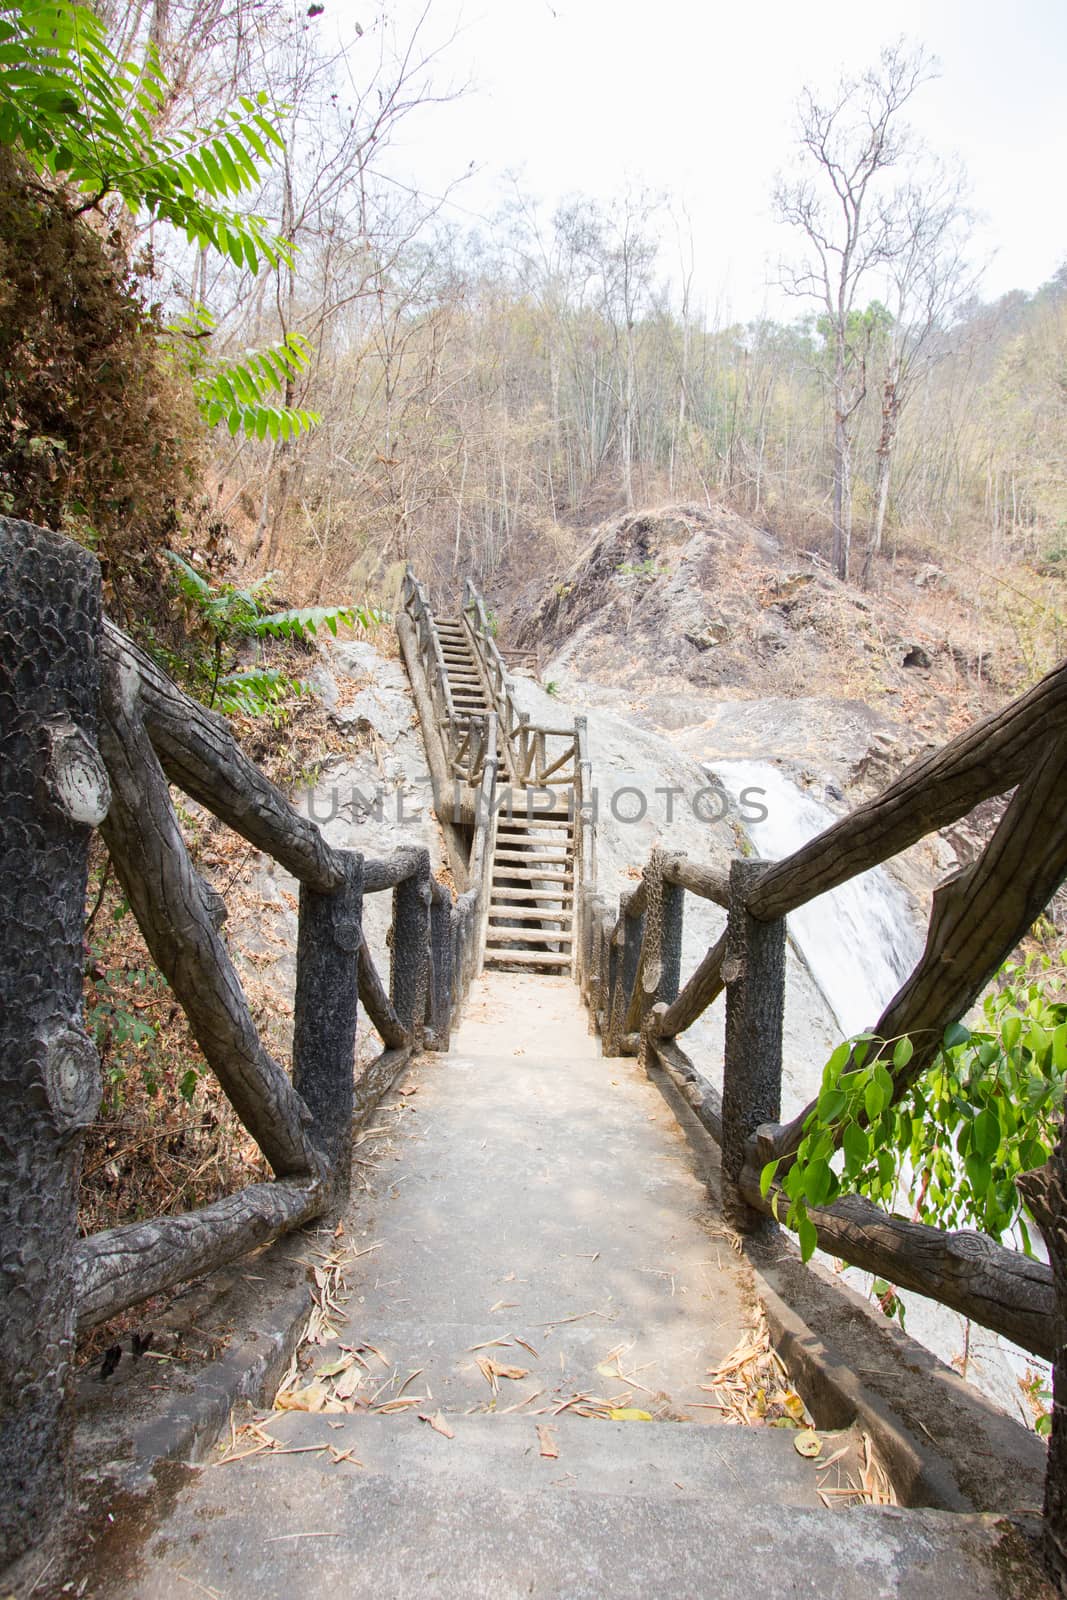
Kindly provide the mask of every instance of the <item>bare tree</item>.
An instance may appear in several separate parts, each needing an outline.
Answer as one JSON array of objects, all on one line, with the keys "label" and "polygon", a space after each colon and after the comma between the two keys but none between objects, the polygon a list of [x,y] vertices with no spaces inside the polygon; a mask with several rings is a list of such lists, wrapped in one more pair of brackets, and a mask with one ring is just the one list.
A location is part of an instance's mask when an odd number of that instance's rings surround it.
[{"label": "bare tree", "polygon": [[921,184],[911,184],[898,199],[900,246],[889,267],[891,326],[888,333],[881,384],[881,423],[877,447],[873,516],[864,564],[864,583],[869,581],[873,559],[882,549],[892,461],[903,409],[918,383],[934,365],[955,351],[950,330],[973,295],[981,271],[968,263],[964,254],[969,238],[969,218],[965,205],[965,178],[961,170],[952,170],[933,165]]},{"label": "bare tree", "polygon": [[832,100],[822,103],[811,89],[804,89],[798,105],[801,173],[778,181],[773,199],[779,219],[803,231],[809,247],[803,264],[783,271],[783,284],[789,292],[818,300],[824,308],[829,331],[833,417],[833,567],[839,579],[848,578],[852,527],[852,446],[854,417],[866,394],[866,323],[856,338],[856,315],[864,282],[898,256],[902,247],[901,196],[887,187],[885,174],[916,149],[915,140],[900,114],[921,84],[932,76],[933,66],[921,47],[909,50],[900,42],[882,51],[878,66],[857,79],[842,79]]}]

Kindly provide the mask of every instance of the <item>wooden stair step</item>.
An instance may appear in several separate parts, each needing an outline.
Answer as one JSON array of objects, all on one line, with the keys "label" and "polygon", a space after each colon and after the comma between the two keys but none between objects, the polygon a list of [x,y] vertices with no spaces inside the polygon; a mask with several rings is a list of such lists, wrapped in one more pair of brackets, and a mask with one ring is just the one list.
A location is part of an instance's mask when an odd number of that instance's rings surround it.
[{"label": "wooden stair step", "polygon": [[518,861],[498,857],[495,864],[499,867],[501,876],[510,876],[514,867],[529,868],[538,872],[547,867],[552,874],[569,872],[570,864],[565,861],[547,860],[543,861],[539,858],[533,858],[527,856]]},{"label": "wooden stair step", "polygon": [[498,831],[514,832],[523,836],[540,835],[553,832],[573,834],[574,825],[564,814],[556,816],[547,815],[542,822],[535,819],[529,821],[521,812],[508,815],[505,811],[498,814]]},{"label": "wooden stair step", "polygon": [[513,831],[527,837],[535,829],[539,834],[547,830],[556,830],[560,832],[573,833],[574,825],[561,813],[559,817],[547,815],[541,820],[534,818],[528,819],[522,815],[514,814],[510,817],[502,812],[498,818],[498,831]]},{"label": "wooden stair step", "polygon": [[566,871],[562,872],[552,869],[519,867],[502,863],[499,874],[494,870],[493,881],[496,885],[498,877],[507,880],[523,880],[542,879],[550,883],[570,884],[573,880],[573,873]]},{"label": "wooden stair step", "polygon": [[569,908],[553,911],[544,907],[496,906],[490,905],[489,912],[490,923],[495,919],[514,922],[523,921],[556,922],[568,926],[573,925],[573,910]]},{"label": "wooden stair step", "polygon": [[[493,886],[490,895],[490,909],[498,909],[512,903],[517,904],[523,902],[549,900],[561,903],[563,909],[568,911],[572,908],[573,900],[572,891],[568,889],[558,890],[539,890],[521,887],[510,889],[503,889],[499,886]],[[515,898],[521,896],[521,902]]]},{"label": "wooden stair step", "polygon": [[496,846],[497,858],[510,859],[514,860],[520,857],[525,861],[539,861],[564,855],[569,863],[574,857],[574,852],[569,840],[552,841],[539,839],[529,842],[529,848],[525,848],[527,842],[504,838],[498,835]]},{"label": "wooden stair step", "polygon": [[498,846],[495,856],[496,860],[524,864],[570,864],[574,854],[565,850],[519,850],[506,845]]},{"label": "wooden stair step", "polygon": [[504,965],[517,964],[549,966],[570,969],[572,962],[572,956],[564,952],[504,950],[494,948],[486,952],[485,965]]}]

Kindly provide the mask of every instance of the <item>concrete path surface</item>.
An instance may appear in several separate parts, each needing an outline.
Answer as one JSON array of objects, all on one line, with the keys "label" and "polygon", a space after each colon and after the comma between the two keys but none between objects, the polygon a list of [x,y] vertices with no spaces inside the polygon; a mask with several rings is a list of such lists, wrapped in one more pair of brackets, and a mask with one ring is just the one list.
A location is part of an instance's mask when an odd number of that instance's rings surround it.
[{"label": "concrete path surface", "polygon": [[[425,1056],[411,1076],[395,1150],[394,1185],[378,1174],[375,1198],[355,1216],[356,1248],[374,1247],[338,1342],[366,1342],[385,1353],[401,1381],[417,1370],[416,1390],[447,1410],[502,1409],[538,1392],[540,1406],[582,1393],[659,1413],[715,1419],[699,1386],[749,1323],[743,1270],[710,1215],[705,1187],[694,1172],[690,1150],[662,1098],[633,1061],[602,1058],[571,979],[492,973],[479,979],[448,1058]],[[479,1354],[528,1372],[527,1379],[503,1381],[495,1396],[476,1360]]]},{"label": "concrete path surface", "polygon": [[[351,1414],[282,1410],[261,1421],[281,1448],[195,1469],[177,1469],[141,1515],[141,1531],[92,1581],[98,1600],[162,1600],[205,1594],[213,1600],[389,1600],[393,1597],[621,1597],[815,1597],[1018,1597],[1027,1593],[992,1520],[890,1510],[829,1513],[819,1501],[813,1467],[796,1452],[789,1431],[721,1426],[702,1383],[753,1322],[752,1293],[667,1104],[633,1061],[602,1058],[570,979],[490,973],[476,983],[449,1056],[420,1058],[356,1149],[356,1195],[345,1228],[347,1296],[295,1384],[349,1360],[361,1408]],[[653,1420],[609,1419],[608,1409],[645,1411]]]}]

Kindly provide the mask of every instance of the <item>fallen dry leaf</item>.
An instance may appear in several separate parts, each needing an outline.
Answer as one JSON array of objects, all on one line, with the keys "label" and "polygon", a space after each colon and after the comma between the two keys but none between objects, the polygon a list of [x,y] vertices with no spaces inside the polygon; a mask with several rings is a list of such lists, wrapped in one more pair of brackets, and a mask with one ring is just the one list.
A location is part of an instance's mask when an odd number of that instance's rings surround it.
[{"label": "fallen dry leaf", "polygon": [[476,1362],[483,1375],[494,1392],[498,1392],[498,1378],[504,1378],[517,1381],[529,1375],[529,1369],[499,1364],[488,1357],[478,1356]]},{"label": "fallen dry leaf", "polygon": [[813,1430],[807,1429],[799,1432],[795,1435],[793,1442],[797,1453],[807,1458],[816,1458],[821,1452],[821,1440]]},{"label": "fallen dry leaf", "polygon": [[363,1374],[359,1367],[353,1363],[338,1379],[334,1387],[334,1396],[341,1401],[347,1401],[352,1399],[363,1380]]},{"label": "fallen dry leaf", "polygon": [[418,1092],[418,1085],[409,1085],[403,1087],[399,1090],[399,1094],[405,1097],[409,1097]]},{"label": "fallen dry leaf", "polygon": [[540,1455],[544,1458],[553,1460],[558,1459],[559,1452],[554,1430],[550,1425],[536,1425],[540,1448]]},{"label": "fallen dry leaf", "polygon": [[320,1383],[312,1383],[302,1388],[277,1394],[274,1405],[275,1410],[291,1410],[311,1412],[323,1411],[326,1407],[329,1397],[328,1391],[325,1385]]},{"label": "fallen dry leaf", "polygon": [[455,1437],[454,1431],[445,1420],[442,1413],[438,1412],[433,1414],[419,1413],[419,1420],[427,1423],[437,1432],[446,1438],[451,1439]]}]

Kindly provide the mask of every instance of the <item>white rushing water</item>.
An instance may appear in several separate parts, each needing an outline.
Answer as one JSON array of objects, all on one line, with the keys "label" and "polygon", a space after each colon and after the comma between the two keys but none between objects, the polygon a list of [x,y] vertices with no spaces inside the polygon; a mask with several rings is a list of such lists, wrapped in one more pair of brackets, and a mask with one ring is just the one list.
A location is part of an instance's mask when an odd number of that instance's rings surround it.
[{"label": "white rushing water", "polygon": [[[845,1036],[871,1028],[917,962],[922,949],[905,892],[880,868],[873,868],[788,915],[789,931]],[[772,861],[788,856],[837,820],[836,815],[770,764],[741,760],[710,763],[707,770],[715,774],[738,805],[738,813],[760,857]],[[749,820],[761,806],[768,813],[763,821]]]}]

